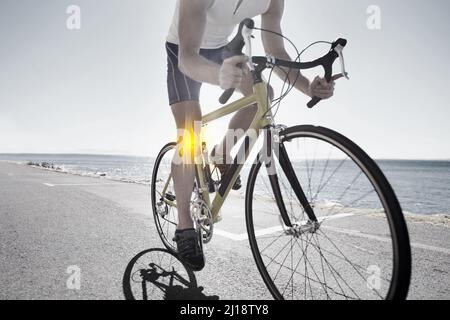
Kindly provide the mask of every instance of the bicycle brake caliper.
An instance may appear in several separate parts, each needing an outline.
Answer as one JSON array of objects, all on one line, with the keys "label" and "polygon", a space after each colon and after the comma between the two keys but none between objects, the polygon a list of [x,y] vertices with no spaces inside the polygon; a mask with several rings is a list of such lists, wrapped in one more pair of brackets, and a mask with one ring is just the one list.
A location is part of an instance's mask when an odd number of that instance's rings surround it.
[{"label": "bicycle brake caliper", "polygon": [[286,130],[288,127],[284,125],[277,125],[272,128],[272,133],[273,141],[278,144],[279,143],[281,143],[280,133]]}]

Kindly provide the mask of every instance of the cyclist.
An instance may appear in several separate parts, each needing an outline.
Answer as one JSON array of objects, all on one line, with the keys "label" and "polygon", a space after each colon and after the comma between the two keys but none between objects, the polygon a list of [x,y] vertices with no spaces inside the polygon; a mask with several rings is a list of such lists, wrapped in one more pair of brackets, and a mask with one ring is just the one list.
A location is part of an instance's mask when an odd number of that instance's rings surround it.
[{"label": "cyclist", "polygon": [[[284,0],[177,0],[176,9],[167,40],[166,46],[168,57],[168,88],[169,100],[178,130],[178,144],[172,168],[179,220],[174,240],[177,244],[177,249],[181,259],[195,271],[204,269],[205,261],[199,237],[194,229],[190,211],[191,200],[195,177],[195,167],[191,159],[201,151],[187,147],[200,133],[197,125],[202,119],[199,96],[202,83],[208,83],[226,89],[235,88],[245,95],[252,95],[253,87],[252,75],[245,66],[247,58],[243,56],[233,56],[226,48],[229,36],[243,19],[262,16],[262,28],[281,33],[281,22],[284,10]],[[302,75],[292,71],[289,76],[291,83],[295,83],[295,87],[308,96],[328,99],[334,95],[334,82],[328,83],[325,79],[317,77],[311,82]],[[280,59],[291,60],[285,48],[282,38],[273,34],[262,32],[262,40],[266,53]],[[239,112],[232,119],[229,125],[229,132],[244,132],[249,128],[257,110],[255,105]],[[213,160],[222,174],[226,171],[231,157],[225,147],[229,141],[229,135],[212,151]],[[287,77],[284,70],[275,70],[283,80]],[[241,188],[239,179],[233,189]],[[232,133],[233,142],[237,137]],[[245,65],[241,69],[238,65]]]}]

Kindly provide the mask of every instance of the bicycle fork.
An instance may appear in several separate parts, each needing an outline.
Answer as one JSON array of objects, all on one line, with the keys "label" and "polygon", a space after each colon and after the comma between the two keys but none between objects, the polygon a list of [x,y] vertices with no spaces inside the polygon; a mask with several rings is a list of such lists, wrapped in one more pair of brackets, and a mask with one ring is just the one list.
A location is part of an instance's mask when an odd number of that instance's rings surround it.
[{"label": "bicycle fork", "polygon": [[287,211],[281,190],[277,171],[275,163],[275,156],[277,157],[281,168],[288,180],[290,185],[309,219],[309,222],[317,223],[318,221],[313,209],[310,204],[300,183],[293,167],[290,159],[283,142],[280,138],[279,133],[276,128],[265,128],[265,139],[263,152],[264,154],[264,161],[268,174],[271,187],[274,194],[281,217],[286,227],[291,228],[295,228]]}]

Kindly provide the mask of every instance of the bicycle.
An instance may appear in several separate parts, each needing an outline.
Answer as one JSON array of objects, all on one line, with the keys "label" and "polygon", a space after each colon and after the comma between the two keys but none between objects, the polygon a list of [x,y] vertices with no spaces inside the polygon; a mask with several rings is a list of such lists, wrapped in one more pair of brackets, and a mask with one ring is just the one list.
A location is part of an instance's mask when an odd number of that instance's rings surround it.
[{"label": "bicycle", "polygon": [[[219,219],[219,213],[253,148],[262,138],[263,146],[249,173],[245,201],[245,212],[248,237],[255,262],[266,285],[275,299],[406,299],[408,292],[411,273],[411,255],[408,231],[400,204],[390,184],[376,163],[357,145],[339,133],[326,128],[307,125],[288,127],[275,124],[272,104],[269,100],[268,87],[262,76],[263,70],[278,68],[301,70],[323,66],[326,80],[331,81],[334,62],[340,57],[342,74],[347,77],[343,56],[347,41],[341,38],[331,43],[331,50],[321,58],[308,62],[295,61],[286,61],[270,57],[252,57],[251,45],[252,33],[255,29],[253,20],[247,19],[240,24],[238,33],[229,46],[237,54],[245,47],[254,81],[254,94],[235,101],[203,117],[203,126],[252,105],[258,105],[258,111],[233,163],[221,179],[214,179],[206,143],[201,143],[203,153],[196,166],[196,183],[192,203],[192,215],[202,243],[209,243],[214,233],[214,225]],[[152,180],[152,204],[157,230],[165,246],[170,250],[175,250],[172,238],[177,224],[176,205],[170,166],[176,143],[169,143],[162,150],[156,160]],[[219,101],[225,105],[235,90],[229,89],[222,96]],[[309,109],[321,101],[314,97],[308,104]],[[267,174],[260,169],[265,165]],[[209,196],[215,194],[214,200]]]}]

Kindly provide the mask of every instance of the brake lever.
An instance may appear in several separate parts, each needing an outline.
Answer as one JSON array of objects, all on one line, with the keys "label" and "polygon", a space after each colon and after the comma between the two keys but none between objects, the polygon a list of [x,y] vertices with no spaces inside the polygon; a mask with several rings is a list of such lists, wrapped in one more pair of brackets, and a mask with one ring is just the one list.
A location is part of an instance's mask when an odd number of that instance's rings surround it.
[{"label": "brake lever", "polygon": [[251,39],[255,38],[254,37],[252,34],[252,31],[254,31],[246,26],[244,26],[242,31],[245,45],[245,54],[248,58],[248,60],[247,64],[250,70],[253,71],[255,70],[254,66],[252,62],[252,44]]},{"label": "brake lever", "polygon": [[[343,39],[338,39],[334,44],[331,51],[330,52],[334,51],[337,54],[340,61],[341,67],[341,72],[342,77],[344,77],[349,80],[350,79],[347,72],[346,71],[345,66],[345,62],[343,54],[343,50],[347,43],[347,41]],[[322,99],[317,97],[313,97],[311,101],[307,104],[308,108],[312,108],[319,103]],[[331,81],[332,76],[332,72],[331,74],[329,73],[333,70],[329,70],[328,78],[327,81]]]},{"label": "brake lever", "polygon": [[348,80],[350,79],[347,72],[346,71],[345,65],[345,61],[343,53],[343,47],[339,46],[337,46],[334,50],[336,51],[339,57],[340,62],[341,66],[341,74]]}]

